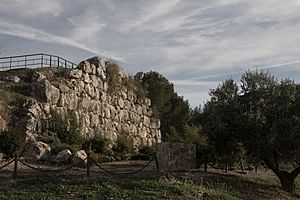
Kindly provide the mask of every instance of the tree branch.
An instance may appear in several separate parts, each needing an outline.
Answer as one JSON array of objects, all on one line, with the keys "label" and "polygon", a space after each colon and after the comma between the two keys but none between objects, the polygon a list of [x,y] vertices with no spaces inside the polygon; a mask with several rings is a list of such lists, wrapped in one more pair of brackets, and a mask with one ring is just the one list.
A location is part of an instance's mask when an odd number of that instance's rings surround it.
[{"label": "tree branch", "polygon": [[297,177],[300,172],[300,165],[298,162],[298,167],[294,169],[291,173],[291,174],[293,177]]}]

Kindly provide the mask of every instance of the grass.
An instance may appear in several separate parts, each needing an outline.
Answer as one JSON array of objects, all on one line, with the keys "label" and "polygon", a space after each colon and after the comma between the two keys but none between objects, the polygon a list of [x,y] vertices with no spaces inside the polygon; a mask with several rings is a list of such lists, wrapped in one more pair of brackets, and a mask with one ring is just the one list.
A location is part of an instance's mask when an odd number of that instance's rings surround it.
[{"label": "grass", "polygon": [[84,171],[73,170],[68,172],[43,174],[39,172],[25,171],[21,171],[16,182],[12,181],[7,175],[0,174],[0,199],[92,199],[175,199],[222,199],[226,200],[247,199],[300,199],[300,176],[296,182],[297,188],[296,195],[289,194],[281,190],[276,178],[269,172],[261,172],[260,174],[250,173],[247,175],[242,175],[233,173],[229,174],[225,174],[220,171],[205,173],[201,171],[189,173],[157,173],[153,165],[152,170],[129,176],[114,176],[106,174],[96,170],[96,168],[92,168],[91,177],[87,178]]}]

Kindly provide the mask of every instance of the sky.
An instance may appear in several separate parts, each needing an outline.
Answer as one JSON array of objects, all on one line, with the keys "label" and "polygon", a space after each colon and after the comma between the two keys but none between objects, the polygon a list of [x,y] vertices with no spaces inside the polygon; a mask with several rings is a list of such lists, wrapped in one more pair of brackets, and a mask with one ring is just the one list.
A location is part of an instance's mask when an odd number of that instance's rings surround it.
[{"label": "sky", "polygon": [[202,104],[209,99],[209,90],[215,87],[225,79],[232,78],[238,81],[241,75],[247,70],[266,69],[279,78],[288,77],[300,82],[300,0],[206,0],[60,0],[0,0],[0,56],[16,55],[42,52],[61,56],[76,63],[93,56],[105,57],[116,60],[128,73],[133,75],[137,72],[158,71],[173,83],[177,92],[190,102],[191,107],[195,107]]}]

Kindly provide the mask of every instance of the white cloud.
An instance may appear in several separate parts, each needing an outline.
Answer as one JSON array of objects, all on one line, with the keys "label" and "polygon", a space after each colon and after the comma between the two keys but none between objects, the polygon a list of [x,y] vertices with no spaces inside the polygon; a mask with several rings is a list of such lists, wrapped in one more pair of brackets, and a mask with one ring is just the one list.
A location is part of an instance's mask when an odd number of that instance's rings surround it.
[{"label": "white cloud", "polygon": [[[203,0],[199,1],[189,0],[171,0],[163,1],[159,0],[147,1],[92,0],[88,1],[74,0],[0,0],[0,34],[11,35],[38,41],[68,45],[103,55],[116,58],[123,61],[127,71],[131,72],[156,70],[170,79],[174,80],[175,86],[183,95],[191,99],[201,99],[205,92],[217,82],[227,77],[239,75],[249,68],[259,68],[274,69],[278,75],[292,65],[293,70],[300,78],[300,73],[295,70],[300,58],[300,12],[300,0],[283,1],[279,0],[251,0]],[[9,46],[9,40],[4,42]]]},{"label": "white cloud", "polygon": [[162,16],[167,14],[172,11],[172,8],[176,6],[180,1],[181,0],[174,0],[162,1],[158,0],[160,1],[155,1],[155,3],[152,2],[154,1],[150,1],[146,3],[145,4],[141,10],[141,15],[131,21],[127,22],[126,26],[123,27],[123,29],[128,31],[129,30],[133,28],[134,28],[138,29],[141,26],[150,21],[154,19],[159,21]]},{"label": "white cloud", "polygon": [[27,27],[21,24],[10,23],[4,22],[0,22],[0,34],[4,34],[8,35],[17,36],[23,38],[40,41],[50,43],[56,43],[61,44],[68,45],[82,49],[88,51],[97,55],[101,55],[112,58],[118,60],[123,61],[123,58],[110,54],[109,52],[101,51],[98,49],[94,49],[81,43],[79,43],[67,37],[63,37],[51,34],[29,27]]},{"label": "white cloud", "polygon": [[1,12],[9,12],[18,15],[20,14],[30,16],[37,16],[45,14],[49,14],[55,16],[59,15],[62,11],[62,8],[61,1],[57,0],[6,0],[1,0],[0,3],[1,3],[1,7],[0,8]]}]

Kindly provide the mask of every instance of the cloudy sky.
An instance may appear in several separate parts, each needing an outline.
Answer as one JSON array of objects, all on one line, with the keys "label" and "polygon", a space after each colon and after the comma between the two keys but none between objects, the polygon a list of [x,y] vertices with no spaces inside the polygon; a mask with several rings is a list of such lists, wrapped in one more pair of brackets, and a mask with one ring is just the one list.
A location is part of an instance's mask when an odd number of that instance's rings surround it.
[{"label": "cloudy sky", "polygon": [[0,41],[1,47],[0,56],[24,54],[42,52],[59,55],[72,61],[77,62],[95,55],[103,56],[118,60],[130,75],[140,71],[158,71],[174,83],[177,92],[188,100],[193,107],[203,103],[208,97],[208,90],[217,86],[220,81],[231,77],[238,80],[241,74],[247,69],[265,69],[280,77],[289,77],[300,82],[300,0],[263,0],[131,0],[0,0]]}]

